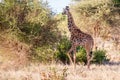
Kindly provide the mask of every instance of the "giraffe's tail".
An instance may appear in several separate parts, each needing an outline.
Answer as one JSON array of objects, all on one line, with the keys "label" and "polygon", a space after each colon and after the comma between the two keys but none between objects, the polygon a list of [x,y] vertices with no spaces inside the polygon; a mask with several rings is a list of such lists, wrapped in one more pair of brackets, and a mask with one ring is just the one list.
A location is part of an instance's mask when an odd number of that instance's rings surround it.
[{"label": "giraffe's tail", "polygon": [[90,54],[90,60],[92,60],[94,58],[93,51],[91,51]]},{"label": "giraffe's tail", "polygon": [[93,51],[90,52],[90,57],[92,57],[93,53]]}]

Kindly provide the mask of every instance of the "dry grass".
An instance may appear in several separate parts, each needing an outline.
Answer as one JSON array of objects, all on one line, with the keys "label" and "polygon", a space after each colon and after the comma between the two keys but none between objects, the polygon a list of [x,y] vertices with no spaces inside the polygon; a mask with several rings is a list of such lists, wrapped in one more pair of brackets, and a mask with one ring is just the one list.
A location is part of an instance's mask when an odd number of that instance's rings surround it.
[{"label": "dry grass", "polygon": [[[113,60],[109,60],[112,61],[111,64],[102,65],[98,65],[92,64],[91,66],[91,70],[89,70],[85,67],[87,66],[80,65],[77,65],[76,68],[76,70],[73,69],[73,66],[68,65],[56,64],[49,64],[51,65],[45,64],[47,65],[39,64],[34,64],[26,65],[21,63],[26,63],[27,60],[26,59],[24,56],[26,56],[22,53],[25,53],[24,48],[18,52],[19,48],[22,44],[20,45],[16,45],[15,47],[11,47],[11,45],[8,45],[8,48],[2,45],[0,45],[0,80],[119,80],[120,76],[120,58],[117,54],[114,58],[113,56]],[[115,62],[113,63],[114,59],[115,61],[116,56],[118,56],[118,59],[116,63]]]},{"label": "dry grass", "polygon": [[27,66],[23,68],[14,70],[13,69],[9,70],[4,70],[0,69],[0,80],[119,80],[120,76],[120,64],[110,65],[99,65],[101,66],[95,65],[91,65],[91,70],[89,70],[85,67],[87,66],[83,66],[81,65],[77,66],[76,70],[74,70],[72,66],[66,65],[54,65],[56,64],[48,65],[39,64],[35,65],[36,64],[32,65],[34,64]]}]

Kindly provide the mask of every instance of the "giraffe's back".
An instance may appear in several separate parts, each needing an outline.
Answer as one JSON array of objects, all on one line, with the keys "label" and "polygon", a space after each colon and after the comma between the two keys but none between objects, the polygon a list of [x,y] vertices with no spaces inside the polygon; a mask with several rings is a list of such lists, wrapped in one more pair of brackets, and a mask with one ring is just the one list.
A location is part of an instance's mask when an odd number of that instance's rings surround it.
[{"label": "giraffe's back", "polygon": [[76,30],[76,33],[72,34],[70,39],[73,45],[74,44],[78,46],[84,46],[86,44],[90,45],[92,48],[94,44],[94,41],[91,35],[84,33],[78,30]]}]

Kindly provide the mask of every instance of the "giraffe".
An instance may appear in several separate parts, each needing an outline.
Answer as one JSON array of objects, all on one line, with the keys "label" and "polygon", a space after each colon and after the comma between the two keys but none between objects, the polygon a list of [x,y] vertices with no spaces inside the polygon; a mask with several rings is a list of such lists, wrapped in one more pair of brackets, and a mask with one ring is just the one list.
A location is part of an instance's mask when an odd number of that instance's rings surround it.
[{"label": "giraffe", "polygon": [[[87,55],[87,66],[88,70],[90,67],[90,63],[92,55],[92,50],[94,43],[94,41],[92,37],[90,37],[92,36],[88,34],[81,31],[75,24],[71,13],[70,14],[69,6],[65,6],[67,7],[64,9],[62,14],[65,15],[67,15],[68,19],[68,28],[70,32],[71,36],[70,38],[71,44],[72,45],[70,49],[67,53],[68,57],[70,61],[70,63],[74,65],[74,68],[76,68],[76,47],[81,46],[85,48]],[[72,58],[71,59],[70,53],[73,52]]]}]

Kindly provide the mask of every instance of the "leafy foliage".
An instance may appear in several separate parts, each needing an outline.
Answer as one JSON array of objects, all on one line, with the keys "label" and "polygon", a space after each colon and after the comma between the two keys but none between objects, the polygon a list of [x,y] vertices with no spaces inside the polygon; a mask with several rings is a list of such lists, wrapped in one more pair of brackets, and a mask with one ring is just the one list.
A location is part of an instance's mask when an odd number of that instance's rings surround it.
[{"label": "leafy foliage", "polygon": [[24,0],[26,1],[16,0],[18,1],[14,0],[10,1],[11,0],[5,0],[4,2],[0,4],[0,9],[1,7],[0,12],[1,12],[0,15],[0,22],[1,26],[0,30],[4,33],[8,33],[14,35],[11,33],[15,33],[13,34],[17,36],[16,37],[22,41],[35,45],[37,44],[35,43],[39,43],[41,45],[46,44],[44,43],[49,44],[51,42],[55,42],[56,38],[57,39],[55,35],[57,30],[57,28],[55,28],[56,24],[57,21],[52,18],[51,10],[46,6],[48,5],[42,2],[37,0],[35,1],[30,1]]},{"label": "leafy foliage", "polygon": [[54,51],[53,47],[57,45],[55,44],[58,43],[60,36],[59,38],[58,30],[56,26],[58,21],[53,17],[53,14],[47,3],[43,3],[42,0],[4,0],[4,1],[0,3],[0,36],[4,36],[7,39],[11,39],[12,42],[12,39],[16,39],[21,42],[26,43],[26,44],[31,46],[32,48],[32,52],[30,55],[30,57],[34,60],[47,61],[52,61],[53,57]]},{"label": "leafy foliage", "polygon": [[[58,62],[59,61],[60,61],[65,64],[70,62],[69,61],[67,54],[66,54],[71,47],[71,42],[66,38],[68,37],[63,37],[60,41],[60,43],[58,45],[57,51],[58,50],[55,55]],[[78,62],[83,63],[81,62],[86,63],[87,59],[86,61],[86,53],[85,49],[81,47],[77,47],[76,60],[77,63],[80,63]],[[72,56],[72,53],[71,54]]]},{"label": "leafy foliage", "polygon": [[32,54],[30,54],[30,59],[34,62],[48,63],[54,62],[55,60],[55,56],[54,58],[55,51],[49,46],[45,46],[43,47],[39,47],[35,48],[32,50]]},{"label": "leafy foliage", "polygon": [[109,61],[108,60],[106,57],[106,52],[103,50],[98,50],[94,52],[93,57],[94,55],[92,62],[100,64],[104,63],[105,61]]},{"label": "leafy foliage", "polygon": [[[57,59],[58,60],[62,61],[64,64],[69,63],[69,60],[67,55],[66,54],[68,50],[69,50],[71,45],[69,40],[68,40],[65,38],[63,38],[58,46],[58,51],[59,52],[55,53],[55,55]],[[93,58],[92,62],[94,63],[101,64],[106,61],[108,61],[108,59],[106,57],[106,52],[103,50],[98,50],[94,52],[93,51],[93,56],[92,54]],[[86,64],[87,62],[86,52],[84,48],[82,47],[77,47],[76,60],[77,63],[82,63]]]},{"label": "leafy foliage", "polygon": [[[119,0],[81,0],[83,1],[79,1],[74,5],[72,7],[72,11],[75,21],[76,22],[78,26],[80,26],[81,29],[91,34],[95,34],[93,32],[95,25],[97,22],[98,20],[99,22],[98,24],[100,25],[97,27],[101,27],[99,29],[100,33],[99,36],[103,37],[103,38],[109,35],[110,34],[114,34],[119,33],[120,29],[119,31],[120,16],[119,12],[120,14]],[[79,21],[80,20],[82,21]]]},{"label": "leafy foliage", "polygon": [[[42,0],[5,0],[0,3],[0,37],[2,36],[1,35],[8,39],[17,39],[17,40],[26,44],[32,46],[30,57],[32,60],[36,60],[41,62],[45,62],[45,63],[54,61],[56,60],[61,61],[66,64],[67,63],[69,63],[69,60],[66,54],[66,52],[70,49],[71,45],[69,39],[67,38],[71,35],[70,34],[67,27],[66,28],[67,23],[67,19],[66,17],[59,14],[55,16],[53,14],[47,3],[43,3]],[[94,28],[96,22],[99,21],[100,30],[100,36],[105,36],[109,34],[110,33],[116,33],[120,32],[119,23],[120,25],[120,11],[119,0],[74,0],[78,2],[72,6],[71,7],[73,16],[77,25],[81,27],[79,28],[91,34],[94,34],[93,28]],[[77,49],[77,63],[82,62],[86,63],[86,53],[84,49],[85,48],[79,47]],[[93,54],[95,55],[94,60],[93,62],[102,63],[105,59],[105,52],[103,51],[97,51]]]},{"label": "leafy foliage", "polygon": [[57,49],[58,50],[55,55],[57,60],[58,61],[62,61],[64,64],[69,63],[69,60],[67,55],[66,54],[69,49],[70,49],[71,45],[69,40],[65,37],[64,37],[60,40],[60,44],[59,42]]},{"label": "leafy foliage", "polygon": [[[91,61],[93,63],[102,64],[106,62],[107,61],[109,61],[106,56],[106,51],[104,50],[96,50],[95,52],[94,50],[92,57],[93,55],[93,57]],[[84,48],[80,47],[78,48],[82,48],[78,50],[77,55],[77,62],[81,62],[86,64],[87,63],[86,52]]]},{"label": "leafy foliage", "polygon": [[77,64],[78,63],[82,63],[86,64],[87,62],[86,52],[84,48],[83,47],[79,47],[77,48],[76,59]]}]

